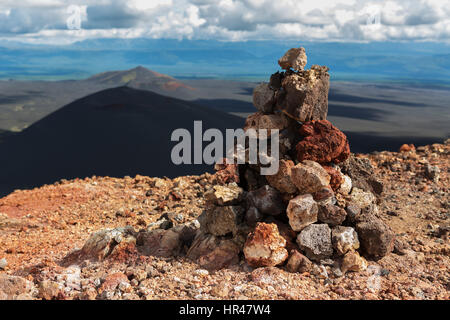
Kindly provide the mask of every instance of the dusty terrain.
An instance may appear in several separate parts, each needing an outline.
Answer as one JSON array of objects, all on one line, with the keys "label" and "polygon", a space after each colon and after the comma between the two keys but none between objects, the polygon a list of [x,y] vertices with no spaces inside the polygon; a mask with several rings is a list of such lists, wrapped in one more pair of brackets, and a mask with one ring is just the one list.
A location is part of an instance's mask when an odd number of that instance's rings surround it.
[{"label": "dusty terrain", "polygon": [[[0,298],[38,299],[43,298],[52,299],[450,299],[449,188],[450,140],[443,144],[436,144],[402,152],[379,152],[359,156],[369,158],[374,166],[376,175],[384,184],[384,202],[380,209],[381,218],[396,232],[396,243],[394,252],[377,261],[369,261],[369,269],[360,273],[350,272],[341,277],[333,273],[332,266],[317,267],[318,272],[304,273],[289,273],[282,267],[251,269],[242,258],[239,265],[214,272],[203,270],[183,257],[163,258],[140,256],[132,247],[126,248],[102,262],[83,262],[78,266],[63,267],[61,260],[76,248],[81,248],[91,233],[100,229],[132,226],[136,230],[144,228],[164,214],[176,224],[195,219],[204,209],[203,193],[214,184],[214,175],[188,176],[171,180],[139,176],[122,178],[96,177],[63,181],[31,190],[18,190],[0,200]],[[3,293],[7,288],[6,275],[17,276],[14,296]],[[439,180],[427,168],[439,167]]]}]

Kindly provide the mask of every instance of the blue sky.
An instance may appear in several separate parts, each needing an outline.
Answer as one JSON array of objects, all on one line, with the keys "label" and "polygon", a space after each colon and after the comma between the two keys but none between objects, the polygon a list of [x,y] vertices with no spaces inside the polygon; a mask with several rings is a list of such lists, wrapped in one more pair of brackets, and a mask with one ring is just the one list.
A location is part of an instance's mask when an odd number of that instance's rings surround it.
[{"label": "blue sky", "polygon": [[0,39],[39,43],[69,43],[86,39],[99,38],[139,38],[206,39],[239,41],[246,40],[290,40],[299,39],[317,41],[433,41],[449,42],[450,38],[450,0],[276,0],[87,0],[0,0]]}]

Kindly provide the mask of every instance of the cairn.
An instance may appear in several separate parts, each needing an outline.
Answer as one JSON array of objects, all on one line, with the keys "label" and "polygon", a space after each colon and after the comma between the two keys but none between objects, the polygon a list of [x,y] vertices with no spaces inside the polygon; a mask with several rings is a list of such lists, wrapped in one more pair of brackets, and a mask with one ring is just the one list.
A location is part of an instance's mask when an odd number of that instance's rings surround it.
[{"label": "cairn", "polygon": [[304,48],[294,48],[287,51],[278,62],[283,71],[272,74],[268,83],[262,83],[253,90],[253,103],[258,111],[247,118],[244,129],[279,129],[279,170],[275,175],[265,176],[260,174],[260,166],[253,164],[216,164],[216,175],[217,184],[205,194],[206,207],[199,219],[200,227],[186,255],[206,269],[219,269],[238,262],[242,253],[248,264],[253,267],[278,266],[285,264],[287,270],[293,272],[304,272],[321,264],[334,265],[341,273],[364,270],[367,266],[366,258],[379,259],[393,250],[394,234],[378,216],[378,205],[382,199],[383,185],[373,177],[370,161],[351,155],[347,137],[326,119],[328,111],[329,69],[325,66],[313,65],[306,71],[307,57]]},{"label": "cairn", "polygon": [[92,234],[81,249],[72,252],[64,258],[63,265],[69,265],[87,260],[102,260],[129,252],[135,252],[148,256],[170,257],[183,255],[209,270],[216,270],[238,263],[244,258],[251,267],[284,266],[289,272],[312,272],[319,270],[325,265],[333,266],[333,272],[339,276],[348,271],[361,271],[367,267],[366,258],[379,259],[394,249],[394,234],[379,217],[378,205],[382,200],[383,185],[373,176],[370,161],[351,154],[347,137],[327,120],[328,104],[329,76],[327,67],[314,65],[308,70],[304,70],[307,60],[304,48],[292,48],[278,62],[284,71],[273,74],[269,82],[258,85],[253,92],[253,102],[258,111],[247,118],[244,130],[279,129],[279,171],[273,175],[261,175],[262,164],[245,163],[241,164],[216,164],[215,185],[204,194],[206,204],[204,212],[194,221],[175,225],[167,213],[162,215],[158,221],[137,232],[131,227],[101,230]]}]

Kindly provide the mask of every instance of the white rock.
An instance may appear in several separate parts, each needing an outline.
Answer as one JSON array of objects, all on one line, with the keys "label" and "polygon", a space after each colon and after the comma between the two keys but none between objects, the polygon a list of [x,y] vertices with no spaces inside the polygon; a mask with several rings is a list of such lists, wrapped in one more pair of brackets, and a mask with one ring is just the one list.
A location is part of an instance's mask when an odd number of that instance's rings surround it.
[{"label": "white rock", "polygon": [[287,215],[289,219],[289,224],[294,231],[300,231],[307,226],[315,223],[318,219],[318,205],[314,200],[311,194],[306,194],[304,195],[300,195],[290,200],[287,209]]}]

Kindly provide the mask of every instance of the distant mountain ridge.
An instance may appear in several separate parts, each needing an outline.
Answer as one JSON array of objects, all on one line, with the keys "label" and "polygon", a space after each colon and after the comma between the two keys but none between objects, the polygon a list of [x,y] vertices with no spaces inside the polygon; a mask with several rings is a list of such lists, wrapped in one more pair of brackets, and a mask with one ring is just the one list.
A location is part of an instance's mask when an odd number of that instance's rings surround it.
[{"label": "distant mountain ridge", "polygon": [[176,78],[150,70],[141,66],[138,66],[132,69],[120,71],[110,71],[97,74],[92,76],[84,81],[94,82],[98,84],[102,84],[116,86],[120,86],[125,85],[134,88],[149,90],[153,91],[158,90],[163,90],[174,91],[181,88],[196,90],[180,82]]},{"label": "distant mountain ridge", "polygon": [[137,89],[146,90],[161,94],[183,99],[198,94],[198,90],[179,81],[169,76],[139,66],[129,70],[111,71],[98,74],[82,80],[52,81],[0,81],[0,124],[0,129],[9,131],[14,130],[19,131],[63,106],[85,96],[110,88],[125,86]]},{"label": "distant mountain ridge", "polygon": [[244,119],[216,110],[189,102],[164,96],[148,91],[123,86],[117,88],[107,89],[77,100],[65,106],[42,119],[20,133],[8,138],[4,143],[0,143],[0,154],[7,155],[0,158],[0,194],[5,194],[17,188],[29,188],[57,181],[63,178],[89,177],[93,175],[122,177],[126,175],[132,176],[138,174],[161,177],[166,176],[173,177],[192,174],[199,174],[212,170],[212,166],[202,165],[174,165],[170,157],[172,147],[177,143],[170,141],[172,131],[181,127],[193,131],[194,120],[202,120],[204,129],[217,128],[223,131],[228,128],[239,128],[243,126]]}]

